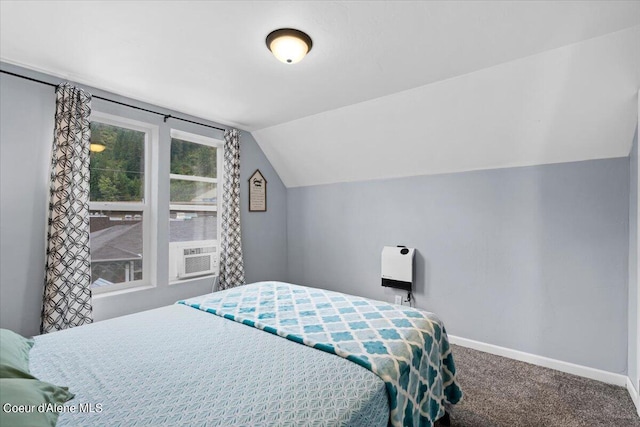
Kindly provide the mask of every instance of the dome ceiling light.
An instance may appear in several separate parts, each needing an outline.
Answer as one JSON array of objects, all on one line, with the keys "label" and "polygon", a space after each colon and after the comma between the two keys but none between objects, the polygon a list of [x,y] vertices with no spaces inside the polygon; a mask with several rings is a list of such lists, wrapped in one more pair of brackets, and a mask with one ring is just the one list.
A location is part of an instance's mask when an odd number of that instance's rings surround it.
[{"label": "dome ceiling light", "polygon": [[104,151],[106,147],[105,145],[98,143],[90,143],[90,151],[92,152],[96,152],[98,153]]},{"label": "dome ceiling light", "polygon": [[312,48],[312,39],[305,33],[295,29],[287,28],[283,28],[272,31],[266,38],[266,44],[269,49],[274,55],[278,59],[282,62],[288,64],[294,64],[302,60],[305,56]]}]

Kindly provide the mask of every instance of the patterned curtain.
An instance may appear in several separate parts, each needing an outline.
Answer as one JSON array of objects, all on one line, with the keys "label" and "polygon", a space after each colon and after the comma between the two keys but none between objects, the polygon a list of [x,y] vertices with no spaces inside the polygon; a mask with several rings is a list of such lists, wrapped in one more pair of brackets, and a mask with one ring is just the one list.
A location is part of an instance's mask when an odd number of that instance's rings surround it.
[{"label": "patterned curtain", "polygon": [[66,83],[57,87],[56,113],[51,167],[45,279],[41,325],[41,334],[90,323],[92,322],[90,254],[89,249],[89,194],[90,132],[89,122],[91,95]]},{"label": "patterned curtain", "polygon": [[224,149],[224,165],[221,228],[219,291],[245,284],[244,270],[242,253],[241,238],[240,209],[240,156],[239,133],[236,129],[226,130],[224,136],[225,140]]}]

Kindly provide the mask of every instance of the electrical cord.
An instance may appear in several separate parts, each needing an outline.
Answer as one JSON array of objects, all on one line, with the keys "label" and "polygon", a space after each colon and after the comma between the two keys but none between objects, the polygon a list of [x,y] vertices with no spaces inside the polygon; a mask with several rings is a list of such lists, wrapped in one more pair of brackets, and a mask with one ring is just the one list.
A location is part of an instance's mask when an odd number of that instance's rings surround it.
[{"label": "electrical cord", "polygon": [[409,303],[409,306],[413,308],[413,301],[414,299],[411,291],[408,291],[407,297],[405,301]]}]

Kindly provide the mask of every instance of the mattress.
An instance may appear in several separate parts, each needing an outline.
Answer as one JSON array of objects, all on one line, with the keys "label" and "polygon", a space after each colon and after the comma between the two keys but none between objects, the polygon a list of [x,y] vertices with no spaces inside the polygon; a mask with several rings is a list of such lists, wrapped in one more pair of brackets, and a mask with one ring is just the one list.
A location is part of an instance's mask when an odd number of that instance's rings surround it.
[{"label": "mattress", "polygon": [[60,414],[58,425],[161,426],[386,426],[389,420],[389,405],[385,384],[377,375],[357,364],[336,355],[321,351],[242,324],[182,305],[174,305],[36,337],[30,356],[30,370],[41,380],[68,387],[75,395]]}]

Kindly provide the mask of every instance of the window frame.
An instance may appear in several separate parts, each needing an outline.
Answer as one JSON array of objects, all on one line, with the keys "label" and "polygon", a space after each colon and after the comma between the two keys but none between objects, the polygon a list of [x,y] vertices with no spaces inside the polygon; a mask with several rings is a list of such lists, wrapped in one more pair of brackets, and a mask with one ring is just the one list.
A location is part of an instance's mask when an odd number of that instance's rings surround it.
[{"label": "window frame", "polygon": [[[220,215],[222,206],[222,196],[223,177],[224,141],[219,139],[214,138],[188,132],[172,128],[170,131],[170,145],[175,138],[186,142],[198,144],[216,148],[216,171],[217,178],[213,178],[190,175],[173,174],[169,173],[169,179],[166,181],[170,189],[172,179],[188,180],[190,181],[215,183],[217,191],[216,205],[193,205],[173,204],[169,197],[169,204],[168,208],[169,212],[174,210],[191,211],[211,211],[216,212],[217,229],[216,242],[219,254],[221,239]],[[169,285],[173,285],[183,283],[193,279],[181,279],[169,276]],[[219,275],[219,263],[216,273],[200,276],[194,279],[199,279],[215,277]],[[173,244],[181,242],[171,242],[170,232],[168,238],[169,247]],[[169,158],[169,171],[171,170],[171,158]],[[169,262],[171,262],[171,253],[169,253]]]},{"label": "window frame", "polygon": [[154,230],[155,207],[153,203],[153,192],[152,182],[158,182],[157,169],[154,153],[159,137],[159,127],[152,124],[93,110],[89,118],[90,123],[96,122],[104,124],[142,132],[145,134],[144,149],[144,184],[143,188],[144,194],[143,199],[139,202],[95,202],[89,201],[89,211],[119,211],[142,212],[143,241],[142,272],[142,279],[116,283],[108,286],[91,288],[93,295],[104,294],[133,288],[155,286],[157,276],[156,271],[157,264],[152,249],[158,244],[158,237]]}]

